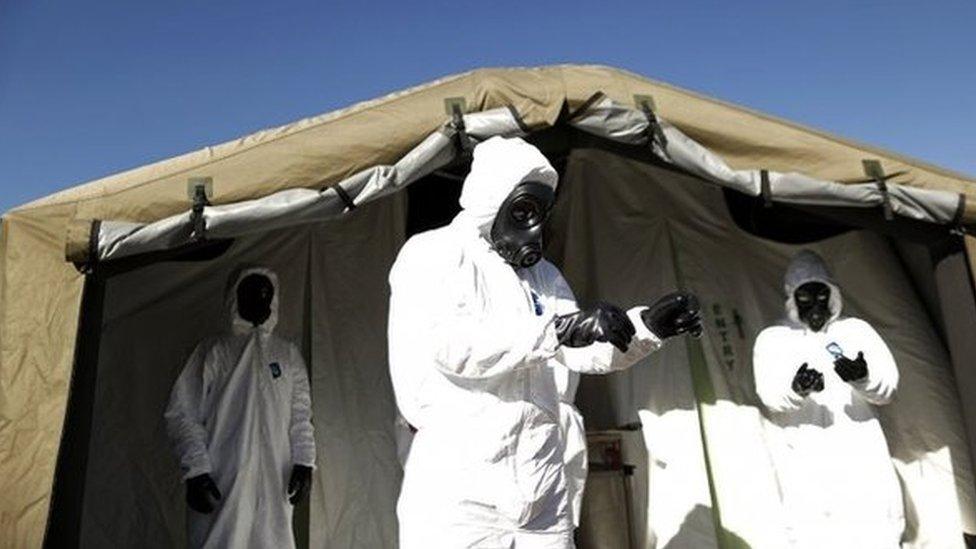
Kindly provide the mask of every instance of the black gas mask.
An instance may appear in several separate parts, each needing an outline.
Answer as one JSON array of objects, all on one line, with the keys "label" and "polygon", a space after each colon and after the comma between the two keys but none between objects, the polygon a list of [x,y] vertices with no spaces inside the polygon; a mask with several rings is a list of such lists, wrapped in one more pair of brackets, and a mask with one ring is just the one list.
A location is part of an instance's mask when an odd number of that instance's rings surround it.
[{"label": "black gas mask", "polygon": [[236,289],[238,314],[242,319],[256,326],[261,326],[271,315],[271,305],[274,295],[274,287],[270,279],[266,275],[256,273],[245,276],[238,285]]},{"label": "black gas mask", "polygon": [[829,286],[821,282],[807,282],[798,287],[794,292],[794,299],[797,309],[799,319],[815,332],[819,332],[831,316],[830,305],[831,290]]},{"label": "black gas mask", "polygon": [[523,268],[532,266],[542,259],[542,239],[544,223],[554,202],[555,196],[553,189],[549,186],[538,182],[524,182],[515,187],[502,204],[496,216],[490,231],[490,237],[493,248],[505,261],[514,266]]}]

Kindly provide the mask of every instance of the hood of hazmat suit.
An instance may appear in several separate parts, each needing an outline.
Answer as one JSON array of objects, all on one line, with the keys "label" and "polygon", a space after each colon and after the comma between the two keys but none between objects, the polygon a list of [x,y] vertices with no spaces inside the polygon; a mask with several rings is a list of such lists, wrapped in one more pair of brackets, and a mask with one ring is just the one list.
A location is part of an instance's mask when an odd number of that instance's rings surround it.
[{"label": "hood of hazmat suit", "polygon": [[[762,331],[755,342],[753,358],[756,389],[769,417],[771,456],[776,467],[788,530],[785,534],[792,547],[898,548],[904,528],[904,511],[901,491],[884,434],[872,408],[892,401],[900,377],[891,352],[876,331],[864,320],[842,316],[842,294],[821,257],[807,250],[795,256],[785,275],[786,320]],[[830,288],[830,318],[820,331],[813,331],[799,319],[793,293],[800,286],[808,282],[822,282]],[[868,376],[858,381],[844,382],[834,370],[835,354],[840,353],[852,360],[862,352],[868,368]],[[824,389],[803,397],[792,390],[792,380],[803,363],[824,375]]]},{"label": "hood of hazmat suit", "polygon": [[[315,454],[308,375],[303,357],[296,346],[274,335],[280,290],[276,275],[266,268],[247,268],[232,278],[227,291],[229,329],[225,334],[199,342],[174,385],[165,415],[166,428],[185,479],[209,473],[223,496],[212,513],[202,514],[187,508],[188,547],[295,547],[292,532],[292,507],[287,498],[287,482],[293,465],[315,466]],[[254,274],[266,276],[274,288],[270,315],[262,324],[255,326],[238,315],[237,286],[244,278]]]},{"label": "hood of hazmat suit", "polygon": [[572,292],[556,267],[544,259],[527,268],[513,268],[492,249],[488,239],[492,222],[502,202],[519,183],[532,180],[556,187],[557,174],[542,154],[523,140],[494,137],[478,145],[459,200],[463,209],[448,226],[412,236],[401,250],[390,273],[391,297],[388,329],[391,376],[400,413],[417,430],[406,465],[398,508],[400,548],[515,547],[561,548],[572,547],[572,521],[564,463],[565,438],[560,427],[560,398],[552,364],[582,373],[604,373],[628,367],[658,347],[661,342],[642,325],[639,307],[627,313],[638,330],[626,354],[606,342],[579,349],[559,346],[554,317],[579,310]]}]

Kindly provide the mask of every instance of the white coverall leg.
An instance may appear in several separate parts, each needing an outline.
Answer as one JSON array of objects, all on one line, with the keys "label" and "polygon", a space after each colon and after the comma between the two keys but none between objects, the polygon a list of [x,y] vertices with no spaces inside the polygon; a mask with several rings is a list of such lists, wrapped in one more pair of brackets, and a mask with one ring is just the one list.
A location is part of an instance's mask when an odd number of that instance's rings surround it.
[{"label": "white coverall leg", "polygon": [[586,433],[583,416],[575,406],[574,402],[580,374],[564,367],[555,360],[551,364],[555,375],[557,390],[560,396],[560,427],[564,442],[564,458],[567,493],[574,528],[578,528],[580,524],[582,502],[588,471],[588,463]]},{"label": "white coverall leg", "polygon": [[[231,330],[227,334],[205,340],[197,346],[174,385],[165,415],[166,427],[175,449],[184,480],[206,473],[212,477],[223,497],[211,514],[202,514],[187,508],[188,547],[224,548],[233,547],[294,547],[292,528],[292,507],[287,498],[287,483],[293,464],[315,467],[315,454],[308,375],[304,361],[297,347],[272,333],[277,320],[279,288],[276,275],[267,269],[255,268],[242,271],[228,290],[228,304],[231,316]],[[255,273],[267,276],[275,289],[269,318],[257,328],[239,317],[237,310],[237,286],[244,277]]]},{"label": "white coverall leg", "polygon": [[465,182],[460,200],[463,210],[448,226],[416,235],[404,245],[390,273],[391,294],[389,326],[390,366],[398,406],[405,419],[417,429],[406,465],[398,508],[401,549],[513,548],[572,548],[572,522],[565,471],[563,439],[560,428],[560,400],[550,360],[579,373],[602,373],[627,367],[656,349],[661,342],[641,323],[639,307],[627,312],[638,331],[626,354],[604,342],[581,348],[559,347],[554,317],[578,310],[573,295],[559,271],[545,260],[525,269],[513,269],[490,246],[486,236],[503,199],[522,181],[536,181],[555,187],[557,175],[538,150],[519,139],[492,138],[476,147],[471,171]]},{"label": "white coverall leg", "polygon": [[[822,261],[813,253],[801,253],[787,271],[785,286],[787,297],[787,318],[778,325],[767,328],[758,336],[754,349],[754,371],[757,392],[777,428],[771,440],[771,451],[779,481],[792,547],[874,549],[898,547],[905,525],[901,490],[881,426],[872,408],[889,403],[896,391],[899,375],[894,359],[886,344],[869,324],[857,318],[841,318],[842,296]],[[799,318],[793,296],[796,288],[808,282],[821,282],[831,288],[830,319],[819,332],[812,331]],[[862,352],[867,363],[868,378],[848,384],[834,372],[834,358],[826,347],[836,343],[849,359]],[[791,389],[793,377],[803,362],[824,375],[824,390],[802,398]]]}]

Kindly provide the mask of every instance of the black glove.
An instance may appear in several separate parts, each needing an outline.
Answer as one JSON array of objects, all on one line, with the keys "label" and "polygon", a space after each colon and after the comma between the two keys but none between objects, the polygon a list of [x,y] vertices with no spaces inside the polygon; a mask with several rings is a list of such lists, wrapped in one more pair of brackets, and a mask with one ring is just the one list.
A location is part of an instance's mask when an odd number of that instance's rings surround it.
[{"label": "black glove", "polygon": [[803,363],[797,371],[793,379],[791,386],[792,390],[804,398],[812,392],[821,392],[824,388],[824,379],[822,373],[814,369],[809,368],[807,363]]},{"label": "black glove", "polygon": [[586,347],[598,341],[611,343],[622,352],[626,352],[629,344],[636,332],[632,322],[620,308],[604,302],[598,302],[594,307],[586,309],[567,315],[556,317],[556,330],[560,344],[570,347]]},{"label": "black glove", "polygon": [[835,372],[843,381],[848,382],[859,381],[867,377],[868,373],[867,365],[862,352],[859,352],[856,359],[850,359],[844,356],[841,356],[835,360],[834,365]]},{"label": "black glove", "polygon": [[702,332],[699,301],[695,295],[687,292],[674,292],[659,299],[652,305],[641,313],[641,318],[649,330],[662,340],[667,338],[685,333],[689,333],[695,337],[699,337]]},{"label": "black glove", "polygon": [[209,474],[202,474],[186,480],[186,501],[190,508],[200,513],[207,514],[211,513],[222,497],[215,483]]},{"label": "black glove", "polygon": [[308,466],[295,464],[292,469],[288,486],[287,494],[289,497],[289,502],[293,505],[295,505],[306,496],[310,489],[311,484],[312,468]]}]

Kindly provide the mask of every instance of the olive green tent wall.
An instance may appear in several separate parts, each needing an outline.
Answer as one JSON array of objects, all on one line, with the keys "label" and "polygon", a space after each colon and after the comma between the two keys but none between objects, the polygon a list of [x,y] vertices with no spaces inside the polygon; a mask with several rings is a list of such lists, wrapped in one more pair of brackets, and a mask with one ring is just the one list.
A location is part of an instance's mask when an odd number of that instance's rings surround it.
[{"label": "olive green tent wall", "polygon": [[633,105],[636,96],[652,96],[657,113],[681,131],[723,158],[732,168],[798,172],[827,181],[850,182],[864,180],[862,160],[877,159],[897,184],[964,195],[961,223],[976,223],[976,181],[935,167],[834,137],[611,68],[591,66],[562,66],[525,69],[488,69],[461,74],[328,114],[314,117],[75,187],[13,210],[4,216],[0,263],[0,546],[38,546],[43,538],[72,372],[84,277],[66,257],[83,258],[88,248],[92,219],[149,223],[190,209],[186,181],[193,177],[212,177],[214,184],[213,204],[226,204],[262,197],[290,187],[322,188],[372,166],[395,162],[448,119],[444,100],[460,97],[469,113],[503,106],[513,109],[528,128],[539,129],[553,124],[566,112],[575,110],[599,91],[619,103]]}]

